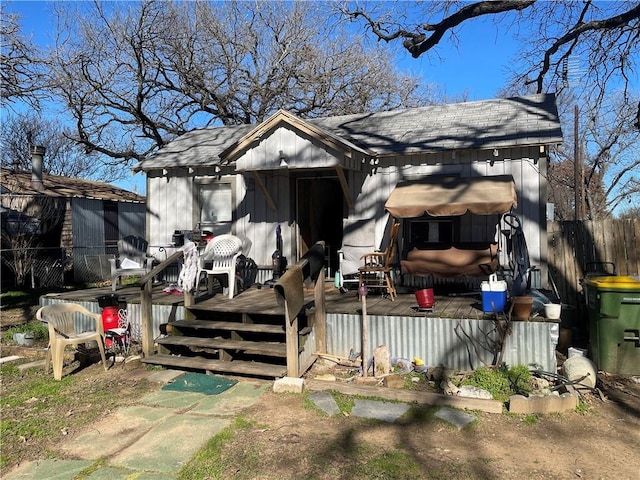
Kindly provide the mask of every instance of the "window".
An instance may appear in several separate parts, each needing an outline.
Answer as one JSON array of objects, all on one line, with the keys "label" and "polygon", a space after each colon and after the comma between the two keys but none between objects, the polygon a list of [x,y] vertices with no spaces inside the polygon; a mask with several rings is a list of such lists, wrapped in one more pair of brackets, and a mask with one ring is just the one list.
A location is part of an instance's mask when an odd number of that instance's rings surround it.
[{"label": "window", "polygon": [[230,183],[204,183],[199,185],[199,227],[203,230],[207,230],[211,231],[216,235],[231,233],[233,217],[233,202],[232,187]]},{"label": "window", "polygon": [[409,233],[408,237],[411,245],[439,244],[452,244],[455,239],[455,221],[451,218],[436,219],[423,217],[419,219],[413,219],[409,221]]}]

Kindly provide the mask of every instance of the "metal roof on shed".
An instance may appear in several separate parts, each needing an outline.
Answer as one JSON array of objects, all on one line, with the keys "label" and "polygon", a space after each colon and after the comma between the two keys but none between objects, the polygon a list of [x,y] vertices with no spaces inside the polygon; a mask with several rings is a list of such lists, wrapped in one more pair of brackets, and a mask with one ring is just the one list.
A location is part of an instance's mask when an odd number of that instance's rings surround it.
[{"label": "metal roof on shed", "polygon": [[0,183],[2,187],[2,193],[6,195],[43,195],[55,197],[74,198],[88,198],[106,200],[145,203],[145,197],[106,183],[77,178],[46,174],[42,174],[43,190],[36,189],[32,183],[32,173],[24,171],[16,172],[2,167],[0,171]]}]

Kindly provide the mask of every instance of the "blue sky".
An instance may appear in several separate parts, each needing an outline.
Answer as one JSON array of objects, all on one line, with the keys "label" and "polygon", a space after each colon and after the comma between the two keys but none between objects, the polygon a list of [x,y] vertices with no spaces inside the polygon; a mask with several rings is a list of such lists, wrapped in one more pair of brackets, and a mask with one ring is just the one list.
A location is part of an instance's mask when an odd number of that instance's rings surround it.
[{"label": "blue sky", "polygon": [[[506,68],[513,56],[516,46],[507,36],[498,37],[496,29],[492,23],[479,21],[464,26],[458,31],[459,47],[455,47],[445,38],[437,48],[427,56],[414,59],[402,49],[396,56],[399,68],[422,78],[427,83],[435,85],[448,97],[465,97],[471,101],[498,97],[498,92],[504,85],[506,77]],[[54,26],[50,20],[51,2],[39,1],[14,0],[9,2],[5,11],[21,15],[21,24],[24,36],[33,36],[35,41],[42,45],[50,43],[54,33]],[[113,184],[145,194],[145,182],[142,173]]]}]

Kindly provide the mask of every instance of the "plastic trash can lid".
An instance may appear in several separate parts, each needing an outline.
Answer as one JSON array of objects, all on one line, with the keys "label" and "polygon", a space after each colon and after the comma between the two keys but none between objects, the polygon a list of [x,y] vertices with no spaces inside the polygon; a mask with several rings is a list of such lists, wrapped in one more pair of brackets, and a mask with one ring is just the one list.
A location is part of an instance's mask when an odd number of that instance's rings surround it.
[{"label": "plastic trash can lid", "polygon": [[601,276],[599,277],[594,277],[586,280],[586,283],[599,289],[629,290],[640,291],[640,281],[630,276]]}]

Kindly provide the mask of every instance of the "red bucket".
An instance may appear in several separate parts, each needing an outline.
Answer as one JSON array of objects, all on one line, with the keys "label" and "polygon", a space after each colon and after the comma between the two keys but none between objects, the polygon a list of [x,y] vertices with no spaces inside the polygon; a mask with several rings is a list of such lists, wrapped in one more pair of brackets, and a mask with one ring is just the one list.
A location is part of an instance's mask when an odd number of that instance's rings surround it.
[{"label": "red bucket", "polygon": [[102,320],[104,332],[105,331],[112,329],[118,328],[119,322],[118,307],[114,306],[103,307],[102,314]]},{"label": "red bucket", "polygon": [[426,289],[422,289],[415,292],[415,295],[419,308],[432,308],[435,303],[434,291],[430,288]]}]

